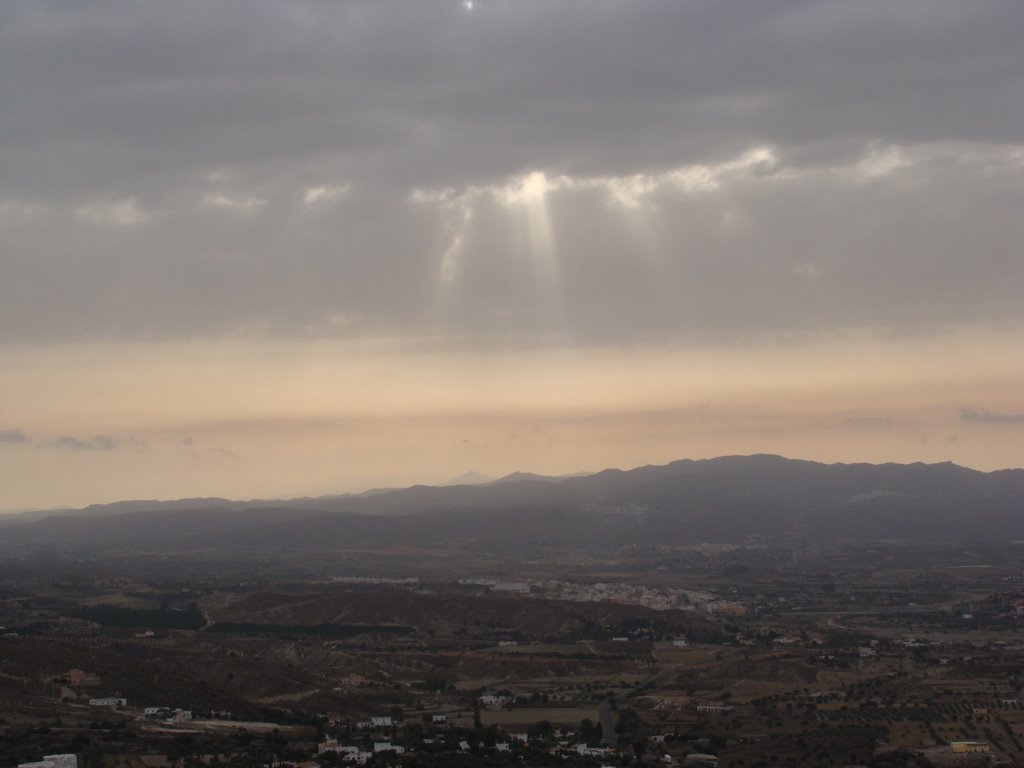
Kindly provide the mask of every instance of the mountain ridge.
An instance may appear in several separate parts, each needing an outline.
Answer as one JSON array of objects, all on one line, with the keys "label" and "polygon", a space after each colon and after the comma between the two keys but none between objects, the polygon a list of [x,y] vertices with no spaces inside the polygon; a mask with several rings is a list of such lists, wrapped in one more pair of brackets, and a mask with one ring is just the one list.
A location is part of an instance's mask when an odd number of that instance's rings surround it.
[{"label": "mountain ridge", "polygon": [[[471,470],[444,484],[415,484],[407,487],[373,488],[358,492],[277,499],[273,498],[233,499],[222,497],[189,497],[178,499],[142,499],[90,504],[84,507],[64,507],[16,512],[0,515],[0,522],[36,519],[47,516],[120,514],[137,511],[209,508],[256,508],[282,506],[293,508],[327,508],[343,504],[349,500],[428,489],[442,490],[463,487],[492,487],[505,484],[534,482],[559,483],[591,478],[603,478],[671,470],[681,467],[707,467],[722,468],[739,463],[776,467],[781,465],[823,468],[949,468],[977,476],[1024,477],[1024,468],[1004,468],[985,472],[946,461],[934,463],[916,462],[905,464],[890,462],[875,464],[864,462],[841,462],[827,463],[810,460],[789,458],[776,454],[734,454],[704,459],[681,459],[659,465],[651,464],[625,469],[611,467],[591,473],[576,473],[556,476],[518,471],[494,479]],[[475,482],[461,482],[464,478],[475,479]]]},{"label": "mountain ridge", "polygon": [[139,548],[154,552],[229,551],[272,549],[323,550],[393,546],[461,546],[496,551],[519,547],[594,547],[732,542],[785,537],[872,539],[913,538],[923,539],[1024,538],[1024,470],[999,470],[987,473],[951,464],[829,464],[759,454],[673,462],[624,470],[611,468],[591,475],[557,478],[520,474],[482,485],[414,486],[402,489],[281,501],[233,501],[216,498],[157,502],[119,502],[6,523],[0,553],[39,548],[73,552]]}]

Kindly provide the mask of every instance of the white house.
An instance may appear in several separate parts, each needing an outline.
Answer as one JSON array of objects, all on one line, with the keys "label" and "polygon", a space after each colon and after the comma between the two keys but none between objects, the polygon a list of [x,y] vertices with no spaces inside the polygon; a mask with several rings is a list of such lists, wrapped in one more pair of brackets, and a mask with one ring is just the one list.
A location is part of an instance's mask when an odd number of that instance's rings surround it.
[{"label": "white house", "polygon": [[332,738],[329,738],[324,741],[319,743],[317,751],[318,754],[322,754],[326,752],[337,752],[339,748],[337,740]]},{"label": "white house", "polygon": [[582,756],[593,757],[605,757],[612,753],[609,748],[595,747],[590,747],[584,743],[577,743],[574,748],[577,753]]},{"label": "white house", "polygon": [[689,753],[684,760],[684,765],[689,766],[695,766],[698,768],[715,768],[718,764],[718,758],[714,755],[703,753]]},{"label": "white house", "polygon": [[54,755],[45,755],[42,761],[19,764],[18,768],[77,768],[78,764],[76,755],[72,754],[56,754]]},{"label": "white house", "polygon": [[111,707],[122,706],[127,706],[127,700],[124,698],[95,698],[89,700],[89,706],[107,706]]},{"label": "white house", "polygon": [[731,711],[733,707],[728,705],[717,703],[699,703],[696,708],[698,712],[711,713],[723,713]]}]

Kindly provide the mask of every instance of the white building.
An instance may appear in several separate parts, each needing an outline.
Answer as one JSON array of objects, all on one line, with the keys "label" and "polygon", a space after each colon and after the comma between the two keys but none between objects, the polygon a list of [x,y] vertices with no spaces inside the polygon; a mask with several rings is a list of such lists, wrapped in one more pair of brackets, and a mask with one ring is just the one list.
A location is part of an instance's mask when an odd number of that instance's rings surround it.
[{"label": "white building", "polygon": [[404,746],[394,745],[390,742],[375,742],[373,750],[374,753],[389,752],[393,752],[397,754],[403,754],[405,750]]},{"label": "white building", "polygon": [[89,706],[107,706],[112,707],[123,706],[127,706],[127,700],[124,698],[95,698],[89,700]]},{"label": "white building", "polygon": [[77,756],[73,754],[56,754],[54,755],[45,755],[42,761],[19,764],[18,768],[77,768],[78,764]]},{"label": "white building", "polygon": [[701,703],[697,705],[697,711],[707,713],[723,713],[731,711],[733,707],[728,705],[717,703]]},{"label": "white building", "polygon": [[379,717],[372,717],[371,721],[372,727],[390,727],[393,725],[393,721],[392,717],[388,716],[381,716]]},{"label": "white building", "polygon": [[684,765],[689,766],[695,766],[698,768],[715,768],[718,764],[718,760],[717,756],[704,753],[691,753],[684,759]]},{"label": "white building", "polygon": [[338,752],[339,748],[337,740],[333,738],[329,738],[324,741],[319,743],[317,751],[318,754],[322,754],[326,752]]},{"label": "white building", "polygon": [[593,757],[606,757],[612,753],[612,749],[601,747],[590,747],[584,743],[577,743],[574,748],[577,753],[582,756]]}]

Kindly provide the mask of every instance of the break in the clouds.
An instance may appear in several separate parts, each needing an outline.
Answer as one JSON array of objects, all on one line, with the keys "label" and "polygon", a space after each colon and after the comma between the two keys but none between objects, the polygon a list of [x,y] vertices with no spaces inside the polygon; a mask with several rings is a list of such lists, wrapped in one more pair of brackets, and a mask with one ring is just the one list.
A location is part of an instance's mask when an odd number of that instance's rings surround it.
[{"label": "break in the clouds", "polygon": [[1018,3],[775,1],[566,2],[422,0],[386,3],[242,0],[222,3],[10,2],[0,6],[0,206],[0,332],[6,342],[237,336],[297,337],[427,335],[457,343],[616,343],[655,339],[716,339],[864,327],[900,333],[972,324],[1018,324],[1024,317],[1024,232],[1018,223],[1024,164],[1024,79],[1019,51],[1024,15]]},{"label": "break in the clouds", "polygon": [[1017,424],[1024,425],[1024,413],[1008,413],[994,412],[986,409],[970,408],[964,408],[959,411],[960,418],[965,420],[989,424]]}]

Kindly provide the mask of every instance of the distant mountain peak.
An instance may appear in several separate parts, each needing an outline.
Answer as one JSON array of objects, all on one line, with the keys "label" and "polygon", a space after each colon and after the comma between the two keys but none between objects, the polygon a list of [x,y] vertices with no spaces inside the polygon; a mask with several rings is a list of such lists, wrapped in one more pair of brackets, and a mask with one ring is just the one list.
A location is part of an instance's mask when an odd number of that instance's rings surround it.
[{"label": "distant mountain peak", "polygon": [[448,486],[463,485],[479,485],[494,482],[495,478],[483,474],[472,470],[470,470],[444,484]]}]

